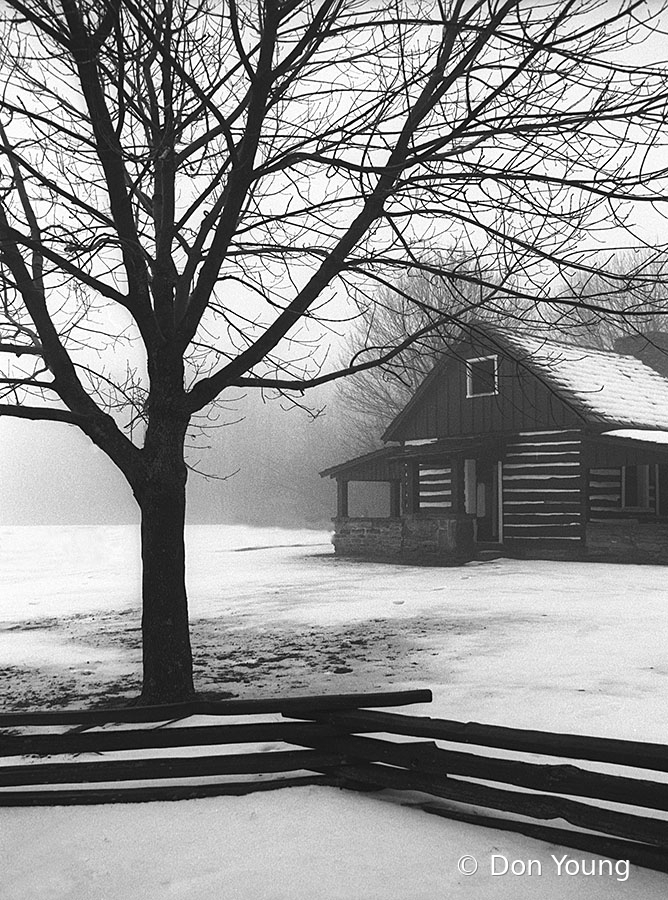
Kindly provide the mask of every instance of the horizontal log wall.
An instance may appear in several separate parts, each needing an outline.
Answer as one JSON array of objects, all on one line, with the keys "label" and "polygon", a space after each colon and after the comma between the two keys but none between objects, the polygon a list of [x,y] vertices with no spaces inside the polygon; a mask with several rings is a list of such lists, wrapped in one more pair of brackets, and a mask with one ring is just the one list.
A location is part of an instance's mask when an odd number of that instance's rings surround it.
[{"label": "horizontal log wall", "polygon": [[598,520],[611,517],[618,517],[621,511],[622,497],[622,489],[621,468],[608,468],[593,468],[588,470],[588,503],[590,520]]},{"label": "horizontal log wall", "polygon": [[504,541],[511,544],[518,542],[536,543],[545,541],[570,543],[581,542],[583,537],[581,458],[581,440],[579,432],[560,430],[539,432],[524,432],[508,443],[503,465],[503,527]]},{"label": "horizontal log wall", "polygon": [[442,510],[447,511],[453,507],[453,472],[451,466],[437,466],[427,463],[420,463],[418,470],[419,500],[419,509],[425,509],[437,511]]},{"label": "horizontal log wall", "polygon": [[657,481],[660,477],[659,468],[666,478],[665,468],[652,465],[649,473],[648,498],[648,506],[641,509],[637,507],[631,508],[623,508],[623,491],[624,471],[622,467],[592,468],[588,470],[588,521],[605,521],[611,519],[636,518],[640,516],[653,516],[657,514],[657,502],[658,496]]}]

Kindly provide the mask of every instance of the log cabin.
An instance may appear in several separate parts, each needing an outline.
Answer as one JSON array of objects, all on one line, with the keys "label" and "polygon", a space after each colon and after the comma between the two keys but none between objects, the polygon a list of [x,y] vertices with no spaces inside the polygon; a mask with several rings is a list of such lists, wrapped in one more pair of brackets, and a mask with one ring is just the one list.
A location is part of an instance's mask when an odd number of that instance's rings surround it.
[{"label": "log cabin", "polygon": [[[478,323],[469,327],[463,337],[444,354],[382,436],[386,447],[326,469],[321,475],[336,480],[338,500],[333,543],[336,555],[453,564],[492,554],[536,558],[582,559],[668,563],[668,335],[658,333],[621,339],[612,352],[545,338],[513,329]],[[350,506],[355,487],[364,482],[384,486],[382,510],[357,512]]]}]

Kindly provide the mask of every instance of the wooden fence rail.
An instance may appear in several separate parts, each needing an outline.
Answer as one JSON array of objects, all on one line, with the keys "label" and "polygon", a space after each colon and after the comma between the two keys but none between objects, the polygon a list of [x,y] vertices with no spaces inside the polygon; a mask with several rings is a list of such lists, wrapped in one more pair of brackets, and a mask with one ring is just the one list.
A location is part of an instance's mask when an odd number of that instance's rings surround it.
[{"label": "wooden fence rail", "polygon": [[[328,740],[348,734],[347,728],[306,721],[302,717],[342,710],[348,713],[365,706],[390,707],[428,702],[433,698],[429,690],[247,700],[196,701],[191,703],[149,707],[0,713],[0,806],[32,806],[181,799],[248,792],[295,785],[339,783],[329,772],[357,761],[346,752],[330,751],[326,746]],[[295,717],[297,721],[249,721],[220,724],[221,719],[276,716]],[[239,775],[254,775],[253,780],[239,781]],[[113,759],[96,759],[100,754],[112,754]],[[163,752],[146,758],[145,751]],[[263,752],[247,746],[265,745]],[[137,781],[156,783],[132,786]],[[196,783],[177,783],[185,778]],[[198,724],[186,723],[195,716]],[[203,718],[215,724],[201,724]]]},{"label": "wooden fence rail", "polygon": [[[514,831],[567,846],[624,859],[668,873],[668,819],[660,814],[668,810],[668,782],[588,770],[579,766],[494,757],[483,751],[474,754],[443,748],[432,741],[407,742],[359,736],[374,734],[431,738],[443,743],[466,744],[546,757],[562,757],[668,773],[668,745],[527,730],[406,715],[383,711],[356,710],[352,711],[320,711],[303,719],[340,728],[348,734],[327,738],[327,749],[358,758],[358,762],[328,771],[340,779],[380,788],[416,792],[472,806],[539,820],[563,820],[581,830],[558,828],[461,811],[427,802],[418,804],[427,811],[442,816]],[[603,803],[582,803],[572,797],[592,798]],[[639,814],[643,809],[658,810],[658,817]],[[523,790],[500,789],[499,784],[517,786]],[[308,746],[321,747],[316,740]]]},{"label": "wooden fence rail", "polygon": [[196,700],[185,703],[157,706],[136,706],[120,708],[109,708],[29,712],[14,712],[0,713],[0,727],[70,724],[104,724],[108,723],[159,722],[178,720],[194,716],[229,716],[280,713],[287,715],[308,710],[327,710],[405,706],[432,701],[431,690],[417,689],[412,691],[356,693],[278,698],[235,700]]},{"label": "wooden fence rail", "polygon": [[[668,747],[657,744],[531,731],[401,714],[380,709],[430,701],[430,691],[401,692],[252,700],[203,701],[166,707],[0,714],[0,806],[120,802],[194,798],[308,784],[335,785],[350,789],[410,791],[411,802],[434,814],[527,835],[668,872],[668,778],[638,776],[638,770],[668,773]],[[531,756],[530,760],[489,755],[488,747]],[[235,721],[268,714],[292,721]],[[591,760],[612,771],[593,771],[580,764]],[[182,724],[193,716],[214,720],[212,724]],[[464,752],[451,744],[475,745],[476,752]],[[551,820],[570,823],[570,828],[543,824]],[[621,775],[615,770],[623,765],[637,772]],[[494,810],[494,816],[467,809]],[[223,717],[236,717],[234,722],[220,724]],[[555,764],[554,757],[570,760]]]},{"label": "wooden fence rail", "polygon": [[443,741],[478,745],[528,753],[604,762],[668,772],[668,746],[661,744],[528,730],[432,718],[424,716],[408,716],[391,712],[354,710],[350,712],[334,713],[323,712],[317,716],[294,716],[306,719],[335,722],[352,733],[369,733],[373,731],[417,737],[425,737]]}]

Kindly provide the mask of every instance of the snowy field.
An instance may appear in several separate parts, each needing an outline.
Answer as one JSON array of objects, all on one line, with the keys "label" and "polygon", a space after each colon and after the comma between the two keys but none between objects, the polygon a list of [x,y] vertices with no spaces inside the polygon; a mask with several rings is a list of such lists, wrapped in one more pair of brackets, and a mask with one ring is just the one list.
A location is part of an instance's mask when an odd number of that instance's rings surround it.
[{"label": "snowy field", "polygon": [[[325,532],[195,526],[188,532],[189,590],[198,687],[241,697],[431,687],[435,703],[413,709],[425,715],[668,743],[668,599],[664,567],[498,560],[452,568],[426,568],[336,560]],[[326,788],[302,788],[248,796],[172,803],[33,810],[0,809],[0,896],[6,900],[109,900],[175,898],[186,900],[316,898],[417,900],[440,897],[569,898],[666,897],[668,877],[638,868],[610,872],[593,857],[506,833],[452,823],[399,804],[396,797],[349,794]],[[137,691],[139,666],[138,545],[134,528],[106,527],[0,528],[0,665],[3,709],[79,705],[108,698],[120,702]],[[537,861],[528,875],[500,874],[504,861]],[[457,860],[466,854],[478,858],[479,872],[470,878],[458,872]],[[568,853],[571,875],[556,862]]]}]

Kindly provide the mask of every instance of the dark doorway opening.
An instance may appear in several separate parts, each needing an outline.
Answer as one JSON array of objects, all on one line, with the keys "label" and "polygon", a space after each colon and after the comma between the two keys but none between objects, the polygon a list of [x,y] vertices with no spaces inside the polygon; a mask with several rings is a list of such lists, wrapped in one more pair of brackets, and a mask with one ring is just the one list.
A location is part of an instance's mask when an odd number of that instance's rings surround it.
[{"label": "dark doorway opening", "polygon": [[476,470],[477,489],[476,498],[477,542],[498,542],[500,537],[499,522],[499,484],[498,461],[491,459],[478,459]]}]

